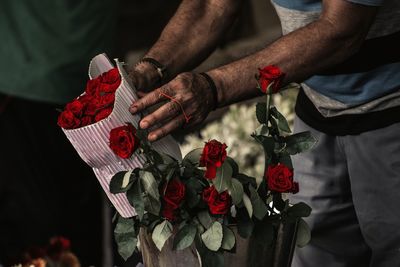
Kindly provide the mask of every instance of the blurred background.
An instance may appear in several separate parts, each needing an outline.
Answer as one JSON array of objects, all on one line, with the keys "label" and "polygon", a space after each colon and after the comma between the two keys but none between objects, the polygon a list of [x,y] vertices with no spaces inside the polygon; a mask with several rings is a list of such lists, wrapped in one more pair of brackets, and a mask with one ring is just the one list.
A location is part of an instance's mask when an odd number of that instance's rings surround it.
[{"label": "blurred background", "polygon": [[[0,139],[2,145],[0,151],[0,266],[31,262],[36,258],[46,258],[49,265],[62,259],[64,266],[135,266],[140,260],[140,255],[136,254],[126,263],[116,254],[113,240],[111,219],[114,213],[92,172],[80,159],[59,128],[56,123],[59,108],[82,92],[86,83],[88,63],[93,56],[105,52],[112,58],[118,58],[134,65],[157,39],[162,29],[181,1],[145,0],[41,0],[0,0]],[[189,132],[179,132],[174,135],[180,143],[184,154],[192,149],[202,146],[204,141],[211,139],[224,140],[228,146],[228,153],[240,163],[241,171],[254,176],[262,176],[262,160],[261,149],[252,141],[250,134],[256,127],[254,100],[213,112],[202,126]],[[197,70],[203,71],[225,63],[263,47],[281,35],[279,20],[269,2],[265,0],[245,1],[239,17],[231,31],[227,33],[222,44]],[[273,98],[280,111],[292,121],[296,92],[286,92]],[[48,250],[57,252],[49,256]],[[34,266],[42,266],[40,262]]]}]

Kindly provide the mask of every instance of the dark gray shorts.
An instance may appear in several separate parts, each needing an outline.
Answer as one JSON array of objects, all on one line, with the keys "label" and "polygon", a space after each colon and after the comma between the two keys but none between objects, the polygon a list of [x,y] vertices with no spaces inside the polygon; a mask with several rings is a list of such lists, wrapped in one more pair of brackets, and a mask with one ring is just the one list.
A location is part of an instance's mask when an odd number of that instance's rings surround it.
[{"label": "dark gray shorts", "polygon": [[310,130],[319,141],[310,152],[299,154],[293,158],[295,178],[300,184],[300,192],[290,197],[292,203],[303,201],[309,204],[313,209],[312,214],[307,220],[312,230],[312,240],[309,245],[296,251],[292,267],[400,267],[400,123],[394,124],[388,127],[363,133],[359,135],[345,136],[329,136],[310,127],[296,117],[295,124],[295,132]]}]

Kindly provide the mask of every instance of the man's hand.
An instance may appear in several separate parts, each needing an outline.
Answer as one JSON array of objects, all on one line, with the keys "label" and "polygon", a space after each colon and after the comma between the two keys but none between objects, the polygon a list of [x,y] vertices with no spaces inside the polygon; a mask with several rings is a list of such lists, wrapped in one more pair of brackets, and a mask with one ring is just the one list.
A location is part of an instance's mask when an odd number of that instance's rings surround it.
[{"label": "man's hand", "polygon": [[195,126],[202,122],[207,116],[215,104],[212,92],[206,79],[199,74],[187,72],[179,75],[174,79],[168,83],[148,94],[132,104],[130,110],[132,114],[140,112],[147,109],[152,106],[161,102],[166,102],[153,112],[144,117],[140,123],[140,127],[144,129],[148,129],[157,124],[156,128],[150,132],[148,137],[149,141],[155,141],[167,135],[178,128]]}]

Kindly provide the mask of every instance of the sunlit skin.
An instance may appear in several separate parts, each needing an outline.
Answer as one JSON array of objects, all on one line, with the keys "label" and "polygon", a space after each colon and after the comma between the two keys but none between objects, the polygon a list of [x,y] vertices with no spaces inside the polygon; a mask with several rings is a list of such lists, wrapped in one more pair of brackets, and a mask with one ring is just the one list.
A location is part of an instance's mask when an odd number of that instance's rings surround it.
[{"label": "sunlit skin", "polygon": [[[175,77],[169,82],[147,94],[143,94],[141,99],[132,104],[130,111],[134,114],[161,102],[165,103],[141,120],[140,126],[145,129],[157,125],[150,133],[148,137],[151,142],[157,140],[179,128],[195,126],[204,121],[214,105],[213,95],[205,78],[195,72],[184,72],[195,67],[210,54],[222,38],[224,33],[233,22],[242,1],[238,0],[184,0],[174,16],[163,31],[159,39],[146,55],[157,60],[166,66],[168,70],[169,78]],[[218,108],[255,97],[262,94],[256,87],[254,76],[259,68],[269,65],[279,66],[286,75],[283,83],[302,81],[316,73],[344,61],[358,50],[365,38],[376,14],[378,8],[355,4],[342,0],[331,1],[324,0],[320,18],[314,22],[287,35],[280,38],[271,44],[254,53],[228,64],[211,70],[207,72],[212,78],[217,86],[218,96]],[[155,68],[146,62],[137,65],[130,75],[138,89],[144,91],[153,88],[159,78]],[[165,97],[166,94],[177,101],[172,101]],[[184,114],[190,117],[189,121],[185,120]]]}]

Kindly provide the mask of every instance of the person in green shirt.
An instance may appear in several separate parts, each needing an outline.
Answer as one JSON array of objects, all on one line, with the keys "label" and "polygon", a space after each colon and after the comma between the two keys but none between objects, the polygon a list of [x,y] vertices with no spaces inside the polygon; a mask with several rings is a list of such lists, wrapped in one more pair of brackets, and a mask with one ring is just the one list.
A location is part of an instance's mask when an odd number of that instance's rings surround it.
[{"label": "person in green shirt", "polygon": [[71,239],[72,249],[81,260],[83,266],[100,265],[101,237],[101,202],[100,188],[90,169],[79,158],[62,133],[56,123],[58,113],[56,109],[80,94],[83,90],[88,77],[87,72],[88,63],[93,56],[103,52],[110,52],[115,24],[115,1],[108,0],[60,1],[45,0],[41,1],[25,0],[21,1],[1,0],[0,6],[0,139],[2,143],[0,153],[0,264],[10,265],[19,260],[19,254],[30,245],[44,246],[52,235],[62,235]]}]

